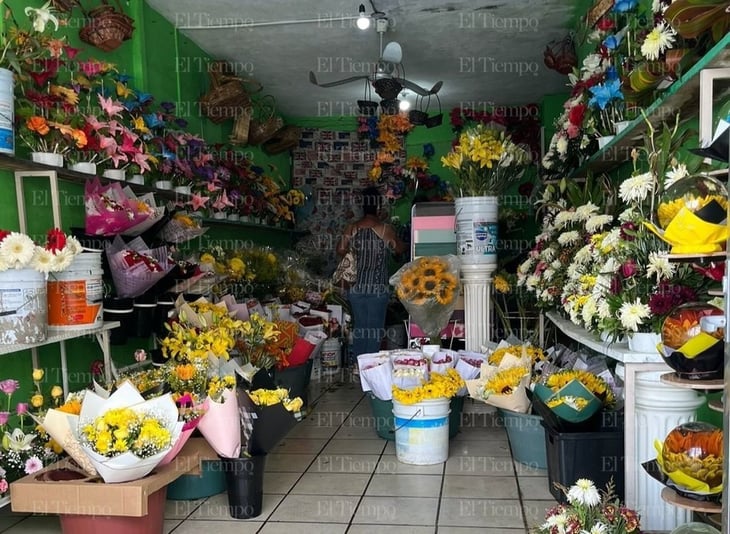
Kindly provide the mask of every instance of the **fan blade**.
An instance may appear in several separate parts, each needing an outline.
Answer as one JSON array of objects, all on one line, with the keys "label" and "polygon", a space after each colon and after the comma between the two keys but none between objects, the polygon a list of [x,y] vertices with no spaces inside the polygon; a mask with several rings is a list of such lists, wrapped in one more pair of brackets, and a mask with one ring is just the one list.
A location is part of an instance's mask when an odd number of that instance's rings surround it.
[{"label": "fan blade", "polygon": [[313,71],[310,71],[309,75],[309,79],[311,83],[320,87],[324,88],[337,86],[349,83],[356,81],[365,79],[369,79],[369,76],[364,75],[352,77],[347,78],[336,81],[325,83],[319,83]]},{"label": "fan blade", "polygon": [[382,54],[381,60],[387,62],[396,63],[400,63],[402,59],[402,49],[399,43],[395,42],[389,42],[385,47]]},{"label": "fan blade", "polygon": [[437,94],[443,85],[442,81],[437,82],[431,89],[426,89],[408,80],[401,78],[396,78],[404,87],[408,89],[421,96],[433,95]]}]

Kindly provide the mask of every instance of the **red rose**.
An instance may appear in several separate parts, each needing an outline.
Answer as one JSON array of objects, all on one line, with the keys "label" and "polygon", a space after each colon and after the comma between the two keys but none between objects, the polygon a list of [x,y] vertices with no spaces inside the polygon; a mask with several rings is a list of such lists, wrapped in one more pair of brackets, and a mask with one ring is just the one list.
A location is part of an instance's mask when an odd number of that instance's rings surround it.
[{"label": "red rose", "polygon": [[582,125],[584,118],[585,112],[587,108],[586,104],[582,103],[572,107],[569,112],[569,122],[577,126]]},{"label": "red rose", "polygon": [[615,27],[613,20],[607,17],[601,17],[596,24],[596,28],[602,31],[609,31]]}]

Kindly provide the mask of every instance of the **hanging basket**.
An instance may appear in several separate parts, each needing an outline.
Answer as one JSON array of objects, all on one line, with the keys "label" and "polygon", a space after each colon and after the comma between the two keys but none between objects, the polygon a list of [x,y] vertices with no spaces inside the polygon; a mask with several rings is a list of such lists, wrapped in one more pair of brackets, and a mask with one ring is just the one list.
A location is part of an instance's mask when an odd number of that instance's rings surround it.
[{"label": "hanging basket", "polygon": [[279,130],[267,141],[262,145],[262,149],[268,154],[272,155],[281,153],[292,149],[298,146],[301,133],[301,128],[293,126],[285,126]]},{"label": "hanging basket", "polygon": [[82,41],[107,52],[113,51],[132,36],[134,29],[134,20],[123,12],[118,0],[116,0],[117,8],[108,4],[108,0],[103,0],[103,5],[97,7],[86,13],[86,21],[84,26],[79,32],[79,36]]},{"label": "hanging basket", "polygon": [[239,146],[247,146],[249,139],[249,134],[252,115],[252,110],[251,106],[247,106],[242,111],[235,119],[231,135],[229,137],[229,143]]},{"label": "hanging basket", "polygon": [[273,137],[275,133],[283,127],[283,121],[275,112],[275,101],[273,96],[266,95],[258,101],[257,106],[254,111],[254,117],[251,122],[249,133],[249,144],[254,145],[259,145],[264,143]]},{"label": "hanging basket", "polygon": [[202,115],[206,117],[212,122],[218,124],[232,118],[237,118],[246,114],[246,109],[251,105],[250,95],[261,90],[262,86],[255,80],[242,78],[235,76],[229,64],[224,61],[213,61],[208,66],[208,72],[210,79],[210,89],[200,100]]}]

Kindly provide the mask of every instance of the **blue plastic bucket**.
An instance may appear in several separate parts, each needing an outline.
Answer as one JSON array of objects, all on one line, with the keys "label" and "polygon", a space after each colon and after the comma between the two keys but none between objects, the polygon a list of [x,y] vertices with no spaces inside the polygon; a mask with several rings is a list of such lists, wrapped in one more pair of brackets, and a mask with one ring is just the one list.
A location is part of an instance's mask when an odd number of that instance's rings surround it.
[{"label": "blue plastic bucket", "polygon": [[544,427],[541,425],[542,417],[538,415],[525,414],[503,409],[498,409],[502,424],[507,432],[514,460],[538,469],[547,469],[547,457]]}]

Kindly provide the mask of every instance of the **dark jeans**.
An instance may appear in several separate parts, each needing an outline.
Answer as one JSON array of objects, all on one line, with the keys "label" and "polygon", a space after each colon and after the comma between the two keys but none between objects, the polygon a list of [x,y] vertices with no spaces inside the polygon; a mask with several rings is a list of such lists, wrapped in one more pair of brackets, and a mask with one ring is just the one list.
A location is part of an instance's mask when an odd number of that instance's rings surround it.
[{"label": "dark jeans", "polygon": [[385,334],[385,323],[387,306],[389,299],[388,293],[364,293],[350,292],[348,296],[351,305],[353,316],[353,332],[352,355],[354,364],[358,355],[377,352],[380,348],[381,341]]}]

